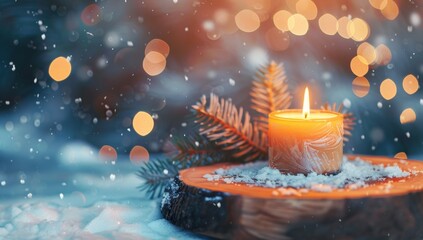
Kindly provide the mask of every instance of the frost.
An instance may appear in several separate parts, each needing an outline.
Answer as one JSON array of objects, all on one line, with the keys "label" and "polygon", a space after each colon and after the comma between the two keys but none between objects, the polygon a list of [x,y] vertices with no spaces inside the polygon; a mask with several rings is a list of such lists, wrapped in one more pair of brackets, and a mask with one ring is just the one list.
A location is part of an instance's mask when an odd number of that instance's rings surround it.
[{"label": "frost", "polygon": [[217,181],[221,180],[226,183],[244,183],[259,186],[279,189],[273,194],[282,194],[293,195],[302,194],[296,190],[290,190],[290,188],[303,188],[321,192],[329,192],[335,189],[344,188],[354,189],[367,186],[369,182],[381,180],[388,178],[396,178],[410,176],[409,172],[401,170],[398,166],[394,165],[393,166],[373,165],[365,161],[358,159],[349,162],[344,156],[343,165],[340,172],[334,175],[324,175],[315,173],[311,173],[307,175],[301,174],[294,175],[290,174],[281,174],[279,170],[268,167],[266,162],[262,162],[252,163],[226,169],[218,169],[212,174],[207,174],[202,176],[209,181]]},{"label": "frost", "polygon": [[11,65],[11,70],[14,71],[16,70],[16,67],[14,63],[13,62],[9,62],[10,67]]},{"label": "frost", "polygon": [[116,179],[116,175],[114,174],[110,174],[110,176],[109,177],[111,181],[114,181]]},{"label": "frost", "polygon": [[229,83],[231,86],[235,86],[235,80],[231,78],[229,78]]},{"label": "frost", "polygon": [[7,123],[6,121],[5,128],[8,132],[9,132],[13,131],[14,127],[14,123],[12,121],[8,121]]},{"label": "frost", "polygon": [[350,108],[351,106],[351,101],[347,98],[346,97],[343,101],[343,105],[347,108]]},{"label": "frost", "polygon": [[414,27],[418,27],[420,25],[421,21],[420,15],[416,12],[414,12],[410,14],[410,22]]}]

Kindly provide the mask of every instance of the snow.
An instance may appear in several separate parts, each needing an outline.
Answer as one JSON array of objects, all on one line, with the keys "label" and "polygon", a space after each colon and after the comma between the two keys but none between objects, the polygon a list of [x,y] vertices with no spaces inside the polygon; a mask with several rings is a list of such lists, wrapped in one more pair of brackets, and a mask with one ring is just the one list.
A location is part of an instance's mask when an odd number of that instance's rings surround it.
[{"label": "snow", "polygon": [[[267,162],[261,162],[245,164],[241,166],[234,167],[227,169],[217,169],[214,174],[207,174],[203,176],[209,181],[217,181],[221,180],[226,183],[245,183],[258,186],[273,188],[301,188],[305,190],[309,190],[321,192],[329,192],[335,189],[346,188],[354,189],[360,187],[365,187],[371,182],[391,178],[408,177],[410,173],[402,170],[396,165],[391,166],[373,165],[365,161],[358,159],[354,161],[349,161],[344,156],[343,164],[339,173],[332,175],[324,175],[315,173],[311,173],[307,175],[301,174],[281,174],[278,169],[273,169],[267,166]],[[295,192],[287,191],[287,195],[295,194]]]},{"label": "snow", "polygon": [[[90,148],[81,144],[76,144],[64,151],[58,167],[41,169],[34,171],[25,171],[25,184],[20,184],[20,176],[14,172],[1,174],[0,180],[6,184],[0,186],[0,239],[202,239],[201,236],[183,230],[173,225],[163,218],[160,212],[160,203],[161,199],[149,200],[135,188],[142,182],[135,174],[138,168],[127,159],[118,159],[115,165],[106,164],[99,159],[95,162],[90,152]],[[72,150],[81,151],[82,160],[72,156]],[[114,179],[110,179],[111,174],[115,175]],[[27,197],[30,192],[32,197]]]}]

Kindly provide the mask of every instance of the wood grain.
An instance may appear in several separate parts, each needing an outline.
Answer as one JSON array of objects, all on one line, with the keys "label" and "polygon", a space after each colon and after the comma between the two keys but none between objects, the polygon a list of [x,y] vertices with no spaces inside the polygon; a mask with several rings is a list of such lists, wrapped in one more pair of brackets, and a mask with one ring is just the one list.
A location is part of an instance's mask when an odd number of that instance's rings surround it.
[{"label": "wood grain", "polygon": [[[171,185],[166,189],[165,198],[162,203],[162,212],[166,219],[179,226],[205,235],[223,239],[423,239],[423,162],[408,160],[401,160],[382,157],[359,156],[360,158],[373,164],[393,165],[397,164],[401,169],[414,172],[409,177],[372,183],[371,186],[350,190],[344,189],[326,193],[309,191],[300,196],[276,194],[273,188],[254,187],[243,184],[229,184],[222,182],[211,182],[202,177],[208,173],[213,173],[216,169],[234,166],[229,164],[221,164],[187,169],[180,172],[180,177],[173,180]],[[358,156],[348,156],[352,160]]]}]

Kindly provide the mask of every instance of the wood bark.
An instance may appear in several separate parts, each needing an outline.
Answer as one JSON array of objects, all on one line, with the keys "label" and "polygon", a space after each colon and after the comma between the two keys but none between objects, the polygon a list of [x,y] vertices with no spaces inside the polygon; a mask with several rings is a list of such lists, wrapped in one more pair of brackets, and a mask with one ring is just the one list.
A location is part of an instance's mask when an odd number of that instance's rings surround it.
[{"label": "wood bark", "polygon": [[[391,165],[396,164],[404,170],[414,172],[409,177],[376,182],[367,187],[351,190],[342,190],[330,192],[304,192],[301,196],[276,194],[273,188],[253,187],[242,184],[229,184],[222,182],[211,182],[202,177],[208,173],[213,173],[217,168],[233,166],[229,164],[220,164],[202,167],[192,168],[181,171],[180,176],[172,180],[164,195],[161,210],[165,218],[176,225],[189,230],[215,238],[226,239],[356,239],[364,240],[371,239],[423,239],[423,162],[407,160],[401,160],[382,157],[370,157],[360,156],[360,158],[375,164]],[[353,159],[357,156],[349,156]]]}]

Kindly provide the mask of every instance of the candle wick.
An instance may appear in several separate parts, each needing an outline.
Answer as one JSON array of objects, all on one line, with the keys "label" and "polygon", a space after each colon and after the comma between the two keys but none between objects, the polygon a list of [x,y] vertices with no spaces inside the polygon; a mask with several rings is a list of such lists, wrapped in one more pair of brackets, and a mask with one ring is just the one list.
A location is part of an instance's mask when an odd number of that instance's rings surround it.
[{"label": "candle wick", "polygon": [[307,120],[308,115],[307,111],[306,113],[305,111],[304,116]]}]

